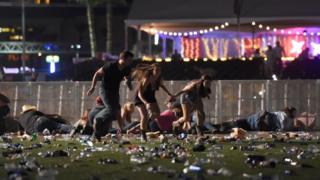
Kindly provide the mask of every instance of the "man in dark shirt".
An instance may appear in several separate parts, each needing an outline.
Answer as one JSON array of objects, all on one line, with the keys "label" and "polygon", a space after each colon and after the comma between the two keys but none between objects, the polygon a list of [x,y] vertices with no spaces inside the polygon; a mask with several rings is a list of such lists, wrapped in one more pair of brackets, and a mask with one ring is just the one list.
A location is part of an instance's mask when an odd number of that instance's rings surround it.
[{"label": "man in dark shirt", "polygon": [[22,108],[22,114],[19,116],[17,121],[19,122],[23,130],[25,130],[28,134],[37,133],[41,133],[46,129],[48,129],[50,133],[56,132],[58,133],[65,134],[70,133],[73,127],[71,125],[64,123],[66,122],[60,118],[62,117],[55,115],[47,115],[37,110],[35,106],[28,105],[24,105]]},{"label": "man in dark shirt", "polygon": [[125,78],[130,75],[130,66],[132,62],[133,56],[132,52],[127,51],[123,51],[125,52],[120,53],[119,60],[115,62],[106,63],[103,67],[97,70],[93,78],[91,87],[86,94],[90,95],[94,92],[98,77],[102,77],[102,81],[101,85],[99,89],[99,95],[102,100],[104,105],[104,109],[99,112],[95,117],[94,124],[93,122],[94,135],[98,140],[107,133],[110,128],[111,128],[112,120],[117,120],[119,125],[120,131],[122,128],[122,124],[120,112],[120,97],[119,93],[120,85],[121,81]]}]

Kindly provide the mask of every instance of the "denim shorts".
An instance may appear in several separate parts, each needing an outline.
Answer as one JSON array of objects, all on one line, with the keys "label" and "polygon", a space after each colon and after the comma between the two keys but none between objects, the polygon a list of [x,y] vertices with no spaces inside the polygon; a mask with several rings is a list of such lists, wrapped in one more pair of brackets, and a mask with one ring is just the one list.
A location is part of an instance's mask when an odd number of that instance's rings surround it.
[{"label": "denim shorts", "polygon": [[180,99],[180,103],[183,104],[188,104],[193,107],[194,105],[194,96],[193,98],[190,94],[186,93],[182,93],[184,94],[181,94]]}]

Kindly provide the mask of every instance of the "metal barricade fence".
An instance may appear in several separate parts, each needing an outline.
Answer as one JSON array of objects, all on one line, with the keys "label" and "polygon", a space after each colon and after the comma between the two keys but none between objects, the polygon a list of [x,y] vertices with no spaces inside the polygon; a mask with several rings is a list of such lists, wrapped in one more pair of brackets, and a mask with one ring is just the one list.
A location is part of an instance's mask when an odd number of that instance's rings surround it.
[{"label": "metal barricade fence", "polygon": [[[212,83],[210,99],[204,99],[204,104],[207,121],[218,123],[229,120],[234,120],[240,118],[244,118],[251,114],[264,109],[271,111],[276,111],[281,110],[287,106],[292,106],[297,108],[298,114],[303,112],[314,113],[319,117],[320,111],[320,80],[282,80],[278,81],[260,80],[243,80],[239,81],[233,80],[228,80],[224,81],[213,81]],[[84,111],[94,105],[95,98],[98,94],[98,87],[92,96],[87,96],[86,93],[92,83],[89,82],[0,82],[0,92],[6,94],[11,100],[11,115],[18,116],[21,112],[21,107],[25,104],[30,104],[34,105],[41,111],[51,114],[58,114],[70,121],[73,122],[80,118]],[[135,92],[128,89],[123,82],[120,89],[121,104],[134,99]],[[188,82],[180,81],[166,81],[165,84],[168,88],[168,90],[174,93],[180,90]],[[167,95],[161,90],[157,92],[158,102],[161,110],[166,110],[165,102]],[[132,118],[140,118],[136,110]]]}]

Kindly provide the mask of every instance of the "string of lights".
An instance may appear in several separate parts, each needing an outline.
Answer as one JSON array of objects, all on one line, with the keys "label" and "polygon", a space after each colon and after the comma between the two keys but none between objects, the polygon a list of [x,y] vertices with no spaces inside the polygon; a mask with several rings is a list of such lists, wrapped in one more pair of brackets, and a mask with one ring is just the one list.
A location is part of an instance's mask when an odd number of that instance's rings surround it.
[{"label": "string of lights", "polygon": [[155,34],[167,36],[174,36],[172,37],[179,36],[196,36],[198,35],[211,33],[215,31],[221,30],[226,28],[230,25],[227,21],[219,26],[218,25],[210,28],[195,30],[197,31],[193,31],[175,32],[165,31],[153,29],[151,31],[152,34]]}]

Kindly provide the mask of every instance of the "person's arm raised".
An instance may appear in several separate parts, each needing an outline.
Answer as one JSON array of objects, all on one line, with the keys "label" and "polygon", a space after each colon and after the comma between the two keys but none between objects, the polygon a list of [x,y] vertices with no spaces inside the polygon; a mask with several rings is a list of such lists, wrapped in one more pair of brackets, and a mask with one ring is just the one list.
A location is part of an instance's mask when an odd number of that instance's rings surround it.
[{"label": "person's arm raised", "polygon": [[87,93],[88,96],[92,95],[95,89],[96,84],[99,76],[100,78],[104,73],[102,68],[101,68],[97,70],[93,77],[91,86]]},{"label": "person's arm raised", "polygon": [[160,83],[160,87],[171,97],[173,97],[173,95],[171,94],[163,83],[163,80],[161,80]]}]

